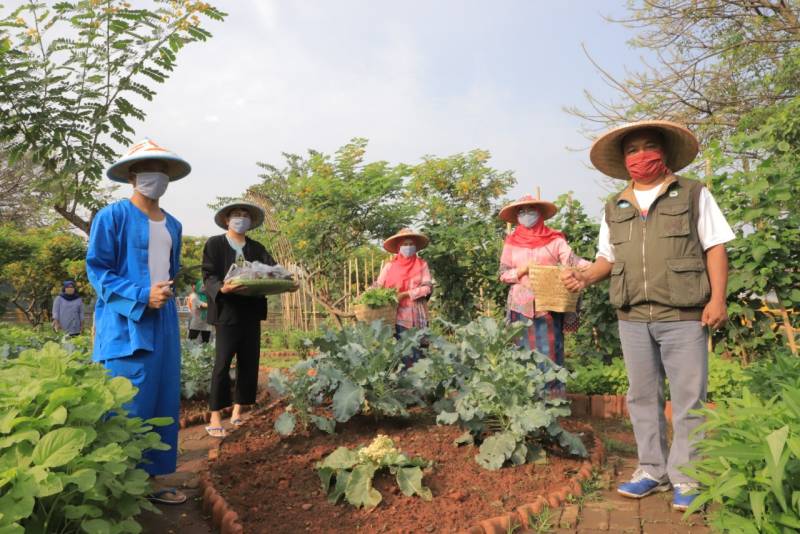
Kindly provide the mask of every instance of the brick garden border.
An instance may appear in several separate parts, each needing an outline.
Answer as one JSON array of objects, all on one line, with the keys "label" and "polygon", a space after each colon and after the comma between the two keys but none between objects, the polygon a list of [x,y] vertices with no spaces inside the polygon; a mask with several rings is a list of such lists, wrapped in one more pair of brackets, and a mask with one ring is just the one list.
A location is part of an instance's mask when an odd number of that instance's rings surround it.
[{"label": "brick garden border", "polygon": [[[573,394],[568,393],[567,397],[571,404],[572,415],[577,417],[590,416],[602,418],[606,419],[620,417],[629,417],[625,395],[595,395]],[[667,420],[671,422],[672,410],[671,401],[666,401],[665,408],[665,415]],[[715,408],[715,403],[706,403],[705,406],[709,408]]]},{"label": "brick garden border", "polygon": [[[530,502],[518,506],[513,513],[509,513],[483,520],[476,525],[461,532],[461,534],[506,534],[514,524],[519,524],[528,529],[530,516],[539,514],[545,506],[555,509],[566,503],[571,496],[576,497],[581,495],[583,490],[581,482],[591,478],[593,470],[601,467],[605,459],[605,451],[602,440],[590,425],[582,423],[581,427],[593,431],[594,447],[589,459],[583,462],[576,475],[562,486],[545,494],[540,495]],[[220,529],[221,534],[243,534],[244,530],[237,513],[233,508],[215,488],[208,468],[200,478],[203,512],[211,516],[213,525]],[[219,457],[224,438],[208,451],[208,462],[215,462]]]}]

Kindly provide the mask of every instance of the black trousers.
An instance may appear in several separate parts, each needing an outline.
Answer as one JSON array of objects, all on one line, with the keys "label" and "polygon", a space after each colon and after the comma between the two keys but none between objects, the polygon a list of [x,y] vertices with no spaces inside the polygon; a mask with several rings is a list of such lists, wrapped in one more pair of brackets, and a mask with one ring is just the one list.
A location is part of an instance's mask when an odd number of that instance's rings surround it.
[{"label": "black trousers", "polygon": [[193,340],[200,336],[202,340],[202,343],[209,343],[211,331],[205,331],[189,329],[188,333],[188,339]]},{"label": "black trousers", "polygon": [[235,354],[237,359],[234,398],[235,404],[254,404],[256,400],[260,352],[261,322],[248,322],[244,324],[231,326],[227,325],[216,325],[216,357],[212,375],[210,397],[209,402],[210,410],[215,411],[231,406],[231,389],[230,368],[232,360]]}]

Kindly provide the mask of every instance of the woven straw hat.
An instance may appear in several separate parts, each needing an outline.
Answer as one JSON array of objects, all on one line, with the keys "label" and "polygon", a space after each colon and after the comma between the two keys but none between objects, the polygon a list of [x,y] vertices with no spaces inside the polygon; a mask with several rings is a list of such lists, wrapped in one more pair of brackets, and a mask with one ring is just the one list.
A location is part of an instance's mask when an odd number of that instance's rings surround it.
[{"label": "woven straw hat", "polygon": [[423,234],[412,230],[408,228],[404,228],[384,241],[383,248],[387,251],[391,253],[397,254],[399,249],[399,244],[403,239],[410,238],[414,239],[417,244],[418,251],[424,249],[429,243],[429,239]]},{"label": "woven straw hat", "polygon": [[191,170],[190,164],[174,153],[160,146],[150,139],[146,138],[145,139],[133,145],[124,156],[110,167],[107,171],[107,177],[112,180],[118,182],[125,183],[129,182],[130,168],[134,163],[151,159],[160,160],[167,164],[167,170],[166,174],[170,177],[170,181],[174,181],[182,178],[188,175]]},{"label": "woven straw hat", "polygon": [[259,206],[250,202],[241,200],[229,203],[219,209],[216,213],[214,219],[215,223],[221,228],[226,230],[228,229],[227,222],[228,214],[234,209],[238,208],[247,210],[251,218],[251,223],[250,230],[254,229],[263,224],[265,217],[264,210]]},{"label": "woven straw hat", "polygon": [[661,120],[649,120],[624,125],[613,129],[603,134],[595,140],[590,151],[590,159],[594,167],[610,177],[626,180],[630,179],[626,166],[622,146],[622,142],[625,136],[637,130],[650,129],[658,131],[663,135],[665,144],[666,165],[671,171],[676,172],[690,164],[695,158],[699,151],[699,142],[692,132],[682,125],[673,122]]},{"label": "woven straw hat", "polygon": [[504,221],[513,224],[517,224],[517,213],[519,208],[523,206],[534,206],[538,208],[542,214],[543,220],[547,220],[555,215],[557,211],[556,205],[550,202],[537,199],[530,195],[525,195],[518,200],[507,205],[500,210],[499,214],[499,218]]}]

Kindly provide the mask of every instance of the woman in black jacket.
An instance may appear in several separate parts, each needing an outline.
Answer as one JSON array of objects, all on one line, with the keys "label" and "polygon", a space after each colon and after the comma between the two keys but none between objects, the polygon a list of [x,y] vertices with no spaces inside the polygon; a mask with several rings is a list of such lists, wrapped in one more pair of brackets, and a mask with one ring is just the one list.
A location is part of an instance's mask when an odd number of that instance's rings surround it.
[{"label": "woman in black jacket", "polygon": [[215,224],[228,231],[224,234],[209,238],[204,247],[202,271],[208,300],[207,322],[215,326],[216,336],[216,358],[212,376],[209,404],[211,412],[210,424],[205,430],[213,437],[225,437],[225,432],[221,420],[221,410],[231,405],[230,367],[234,354],[237,358],[235,387],[231,423],[237,428],[241,423],[240,414],[242,405],[254,404],[256,399],[260,351],[261,321],[267,318],[267,301],[265,296],[254,297],[238,294],[242,286],[223,281],[232,264],[257,261],[269,265],[276,265],[275,261],[262,244],[247,237],[246,232],[261,225],[264,220],[264,211],[258,206],[241,200],[222,207],[215,215]]}]

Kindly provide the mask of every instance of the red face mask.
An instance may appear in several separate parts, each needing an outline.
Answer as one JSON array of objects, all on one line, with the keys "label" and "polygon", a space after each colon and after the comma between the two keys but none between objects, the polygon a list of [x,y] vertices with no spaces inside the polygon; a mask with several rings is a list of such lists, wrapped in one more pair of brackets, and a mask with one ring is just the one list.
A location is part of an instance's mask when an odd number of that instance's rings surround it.
[{"label": "red face mask", "polygon": [[663,153],[659,150],[647,150],[627,156],[625,160],[626,167],[633,181],[642,181],[647,182],[662,177],[670,172],[663,160]]}]

